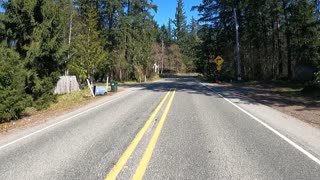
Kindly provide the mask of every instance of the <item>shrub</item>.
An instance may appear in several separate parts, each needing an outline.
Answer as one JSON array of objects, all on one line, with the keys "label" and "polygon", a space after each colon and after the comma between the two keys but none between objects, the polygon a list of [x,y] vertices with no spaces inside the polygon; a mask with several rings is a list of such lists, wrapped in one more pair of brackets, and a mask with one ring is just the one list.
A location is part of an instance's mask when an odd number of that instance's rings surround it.
[{"label": "shrub", "polygon": [[27,95],[24,91],[25,85],[24,80],[26,71],[24,69],[19,57],[19,55],[12,50],[4,47],[0,47],[0,62],[1,66],[0,67],[0,120],[1,122],[19,118],[26,107],[31,104],[31,97]]}]

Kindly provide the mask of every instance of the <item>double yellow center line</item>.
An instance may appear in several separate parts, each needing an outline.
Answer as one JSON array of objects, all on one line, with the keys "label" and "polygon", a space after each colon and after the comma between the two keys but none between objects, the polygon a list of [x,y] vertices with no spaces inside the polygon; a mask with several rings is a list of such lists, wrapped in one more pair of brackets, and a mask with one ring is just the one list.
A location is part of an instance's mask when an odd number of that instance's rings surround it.
[{"label": "double yellow center line", "polygon": [[175,94],[175,90],[166,93],[165,97],[164,97],[149,118],[145,124],[135,137],[131,143],[115,165],[114,166],[106,177],[105,180],[113,180],[117,177],[135,149],[154,119],[169,96],[171,92],[172,92],[171,96],[162,116],[156,128],[152,137],[149,142],[149,143],[137,168],[134,175],[133,174],[133,179],[142,179],[152,155],[154,149],[162,128],[165,121],[173,100]]}]

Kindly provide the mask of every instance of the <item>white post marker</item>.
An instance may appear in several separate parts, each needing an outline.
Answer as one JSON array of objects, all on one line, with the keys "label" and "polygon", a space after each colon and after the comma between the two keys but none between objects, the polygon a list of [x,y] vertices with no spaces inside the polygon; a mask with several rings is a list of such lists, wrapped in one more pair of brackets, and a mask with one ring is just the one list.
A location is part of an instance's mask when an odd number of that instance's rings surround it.
[{"label": "white post marker", "polygon": [[93,97],[95,97],[94,93],[92,89],[90,81],[87,79],[87,82],[90,90]]},{"label": "white post marker", "polygon": [[159,66],[155,63],[153,66],[154,71],[156,74],[158,67]]}]

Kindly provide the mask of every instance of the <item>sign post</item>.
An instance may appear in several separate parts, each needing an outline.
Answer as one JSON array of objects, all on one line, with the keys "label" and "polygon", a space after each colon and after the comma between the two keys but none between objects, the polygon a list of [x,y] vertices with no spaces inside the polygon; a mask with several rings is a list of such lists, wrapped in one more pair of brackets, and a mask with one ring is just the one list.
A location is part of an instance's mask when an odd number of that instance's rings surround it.
[{"label": "sign post", "polygon": [[221,56],[217,56],[213,61],[214,64],[215,62],[217,70],[220,71],[221,71],[221,67],[224,62],[224,60]]},{"label": "sign post", "polygon": [[214,64],[216,64],[216,82],[220,82],[218,81],[220,73],[220,72],[222,68],[222,64],[224,63],[224,59],[220,56],[217,56],[213,61]]}]

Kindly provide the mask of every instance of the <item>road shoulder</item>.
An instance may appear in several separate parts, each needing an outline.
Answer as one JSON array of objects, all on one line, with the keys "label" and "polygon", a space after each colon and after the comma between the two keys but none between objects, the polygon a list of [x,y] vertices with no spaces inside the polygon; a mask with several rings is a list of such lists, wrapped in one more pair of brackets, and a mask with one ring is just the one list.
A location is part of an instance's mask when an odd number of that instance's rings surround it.
[{"label": "road shoulder", "polygon": [[201,83],[204,85],[212,89],[248,112],[261,120],[284,135],[298,144],[302,147],[310,152],[319,158],[320,156],[320,129],[296,118],[281,112],[268,106],[262,104],[256,101],[251,98],[244,96],[239,93],[235,91],[231,91],[218,85],[210,83]]},{"label": "road shoulder", "polygon": [[39,120],[38,122],[34,123],[27,124],[27,125],[11,129],[9,132],[0,134],[0,146],[10,143],[16,140],[24,137],[39,131],[48,127],[54,126],[69,119],[71,119],[70,120],[79,115],[83,113],[91,111],[91,110],[112,102],[124,97],[125,97],[135,92],[138,88],[127,88],[122,91],[111,96],[108,96],[102,97],[94,101],[79,107],[69,111],[63,112],[55,116],[49,116],[45,118]]}]

